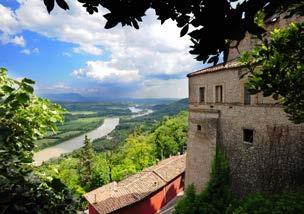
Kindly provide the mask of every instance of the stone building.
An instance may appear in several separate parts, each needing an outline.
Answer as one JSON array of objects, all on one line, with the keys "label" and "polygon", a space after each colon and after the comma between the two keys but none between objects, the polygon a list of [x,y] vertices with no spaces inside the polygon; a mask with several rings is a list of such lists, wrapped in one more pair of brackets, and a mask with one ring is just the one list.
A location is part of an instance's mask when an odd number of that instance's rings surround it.
[{"label": "stone building", "polygon": [[[261,94],[250,95],[245,88],[246,77],[241,78],[244,69],[237,63],[236,59],[239,53],[232,50],[226,65],[219,65],[188,74],[189,82],[189,123],[186,170],[186,185],[193,184],[198,191],[203,190],[209,180],[212,162],[214,158],[217,143],[222,145],[227,155],[230,168],[232,189],[237,194],[241,196],[251,192],[260,191],[276,192],[294,186],[303,181],[304,163],[303,158],[304,126],[294,124],[290,121],[280,105],[270,97],[265,97]],[[250,49],[255,41],[247,36],[240,46],[240,50]],[[282,19],[278,21],[280,26],[285,26],[288,22]],[[268,26],[271,30],[274,26]]]}]

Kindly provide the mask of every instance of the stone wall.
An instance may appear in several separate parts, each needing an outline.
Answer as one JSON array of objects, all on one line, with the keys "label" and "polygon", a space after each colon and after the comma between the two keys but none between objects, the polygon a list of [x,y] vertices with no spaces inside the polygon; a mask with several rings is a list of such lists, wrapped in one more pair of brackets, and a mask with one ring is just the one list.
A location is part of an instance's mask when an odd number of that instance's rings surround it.
[{"label": "stone wall", "polygon": [[[218,134],[218,122],[219,112],[215,110],[205,110],[201,111],[189,111],[189,120],[187,152],[186,171],[186,185],[193,184],[198,191],[202,191],[206,185],[210,177],[211,167],[214,156],[215,155],[217,138]],[[198,128],[200,129],[198,132]]]},{"label": "stone wall", "polygon": [[[240,53],[244,52],[243,51],[252,49],[254,45],[260,42],[259,39],[255,38],[257,37],[246,32],[245,38],[242,40],[237,48],[231,48],[229,52],[228,61],[234,60],[239,57]],[[283,14],[280,18],[279,16],[275,22],[267,22],[266,28],[268,35],[269,35],[271,31],[272,31],[276,28],[280,27],[281,28],[287,27],[290,23],[294,22],[297,23],[302,22],[304,21],[304,17],[294,16],[288,19],[283,19],[284,15]],[[230,46],[234,46],[236,44],[233,44]]]},{"label": "stone wall", "polygon": [[[254,191],[263,190],[271,192],[282,190],[291,187],[296,183],[304,180],[304,176],[296,173],[299,172],[304,172],[304,144],[304,125],[296,125],[289,121],[281,106],[274,100],[270,97],[264,97],[260,94],[251,96],[252,105],[244,105],[244,80],[239,79],[241,72],[240,68],[234,68],[234,69],[221,71],[193,76],[189,78],[189,117],[188,150],[186,174],[186,184],[194,183],[197,190],[201,191],[205,186],[208,180],[212,162],[215,152],[216,144],[221,144],[226,151],[228,155],[231,172],[232,186],[235,193],[240,196]],[[223,85],[223,103],[215,103],[215,85]],[[244,129],[248,129],[253,130],[253,144],[244,143]],[[275,144],[272,139],[278,139],[275,133],[270,134],[272,129],[276,129],[277,126],[277,130],[283,129],[283,135],[286,137]],[[199,87],[205,87],[205,102],[199,103]],[[267,171],[280,176],[275,179],[274,176],[265,174]],[[199,131],[198,125],[201,127]]]},{"label": "stone wall", "polygon": [[[262,191],[273,193],[303,185],[304,177],[304,125],[296,125],[289,121],[287,116],[278,102],[270,97],[265,97],[261,94],[251,95],[251,105],[244,105],[244,84],[247,78],[239,79],[243,72],[241,68],[233,68],[202,74],[189,76],[189,122],[186,176],[186,185],[193,183],[198,191],[204,190],[210,175],[211,166],[217,144],[221,145],[228,154],[233,192],[241,197],[251,192]],[[252,36],[248,34],[239,46],[239,50],[230,50],[228,61],[236,59],[241,51],[251,49],[258,41]],[[288,20],[280,18],[276,23],[267,25],[268,32],[272,31],[276,26],[285,27],[291,22],[301,22],[304,18],[294,17]],[[215,103],[215,88],[218,84],[223,86],[223,103]],[[244,129],[253,130],[253,143],[244,142]],[[200,102],[199,87],[205,87],[205,102]]]},{"label": "stone wall", "polygon": [[[236,68],[228,70],[223,70],[210,73],[193,76],[189,78],[189,103],[194,104],[199,104],[199,87],[205,87],[205,104],[213,105],[215,101],[215,87],[218,85],[223,85],[223,104],[232,105],[230,104],[243,105],[244,101],[244,85],[246,81],[246,76],[241,79],[241,75],[244,71],[240,68]],[[262,104],[269,105],[277,104],[279,102],[271,97],[264,97],[261,93],[256,95],[251,95],[252,105],[260,105]]]},{"label": "stone wall", "polygon": [[[197,190],[201,191],[205,186],[208,180],[212,162],[215,152],[215,145],[220,143],[227,153],[231,172],[232,188],[237,195],[242,196],[251,192],[266,190],[270,192],[279,191],[294,186],[304,179],[303,175],[297,172],[304,172],[304,126],[291,123],[286,116],[281,107],[265,106],[243,106],[214,104],[212,109],[209,105],[198,105],[190,104],[187,165],[186,172],[186,184],[194,183]],[[243,129],[253,129],[253,144],[244,143],[243,135]],[[277,138],[281,133],[273,133],[272,129],[280,130],[283,126],[283,130],[281,134],[284,138]],[[269,171],[273,174],[282,176],[276,177],[277,183],[272,175],[264,173]],[[201,130],[198,130],[198,125],[201,125]]]}]

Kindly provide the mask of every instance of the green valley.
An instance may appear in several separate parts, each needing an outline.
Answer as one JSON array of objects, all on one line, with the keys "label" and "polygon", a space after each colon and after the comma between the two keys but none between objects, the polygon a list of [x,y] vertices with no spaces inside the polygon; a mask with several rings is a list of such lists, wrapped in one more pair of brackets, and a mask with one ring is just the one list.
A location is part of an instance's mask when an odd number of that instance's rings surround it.
[{"label": "green valley", "polygon": [[[73,190],[81,200],[83,193],[113,181],[120,181],[126,177],[142,170],[143,169],[156,163],[160,160],[179,153],[183,153],[186,148],[187,118],[187,99],[179,101],[173,102],[165,104],[161,104],[162,108],[157,105],[149,105],[149,108],[154,110],[151,114],[139,117],[132,117],[130,112],[120,117],[120,123],[111,133],[104,137],[92,141],[90,145],[92,153],[90,160],[90,172],[87,176],[89,181],[84,184],[82,181],[86,175],[87,168],[83,163],[83,158],[87,149],[79,149],[69,154],[63,155],[59,158],[48,162],[37,168],[38,171],[50,176],[59,178],[68,188]],[[75,120],[69,120],[66,125],[59,126],[60,134],[55,135],[58,137],[63,137],[70,134],[78,134],[75,129],[68,131],[62,127],[73,127],[68,124],[78,124],[72,121],[82,121],[79,118]],[[77,113],[70,112],[68,117],[78,115],[85,115],[79,113],[82,107],[80,103],[79,109],[75,104],[65,104],[65,108],[72,106]],[[83,119],[93,119],[93,116],[100,113],[98,111],[94,114],[89,109],[89,113]],[[128,107],[124,104],[115,104],[118,109],[118,105]],[[148,106],[142,106],[144,109]],[[141,108],[141,106],[136,107]]]}]

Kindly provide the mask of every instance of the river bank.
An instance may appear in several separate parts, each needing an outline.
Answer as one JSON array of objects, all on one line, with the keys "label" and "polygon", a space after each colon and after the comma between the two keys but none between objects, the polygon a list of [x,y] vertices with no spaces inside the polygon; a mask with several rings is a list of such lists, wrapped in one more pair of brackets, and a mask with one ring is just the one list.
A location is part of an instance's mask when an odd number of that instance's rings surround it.
[{"label": "river bank", "polygon": [[82,147],[83,146],[84,136],[86,135],[92,140],[103,137],[107,135],[113,131],[119,123],[119,118],[107,118],[101,126],[87,133],[63,142],[62,143],[55,146],[44,149],[34,154],[34,163],[36,166],[40,166],[44,161],[47,161],[52,158],[56,158],[63,154],[69,153],[73,151]]}]

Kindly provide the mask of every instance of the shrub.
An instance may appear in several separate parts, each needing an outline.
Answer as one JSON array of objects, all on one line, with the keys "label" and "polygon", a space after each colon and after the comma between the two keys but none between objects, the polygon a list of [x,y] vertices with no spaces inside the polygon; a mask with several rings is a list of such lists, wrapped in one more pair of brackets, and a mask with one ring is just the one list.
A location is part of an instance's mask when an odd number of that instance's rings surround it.
[{"label": "shrub", "polygon": [[174,210],[174,214],[183,214],[187,213],[191,214],[213,213],[217,213],[221,214],[233,202],[233,198],[232,194],[230,190],[229,179],[229,171],[228,164],[227,160],[225,156],[222,152],[218,151],[216,154],[212,167],[211,178],[205,190],[201,194],[196,194],[193,185],[191,185],[186,189],[185,197],[178,202]]}]

